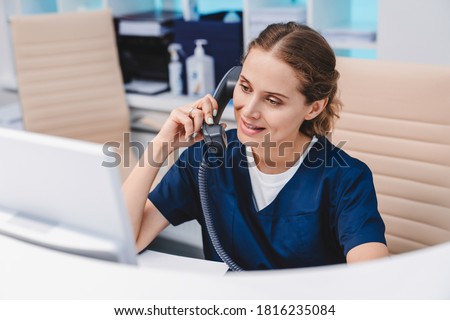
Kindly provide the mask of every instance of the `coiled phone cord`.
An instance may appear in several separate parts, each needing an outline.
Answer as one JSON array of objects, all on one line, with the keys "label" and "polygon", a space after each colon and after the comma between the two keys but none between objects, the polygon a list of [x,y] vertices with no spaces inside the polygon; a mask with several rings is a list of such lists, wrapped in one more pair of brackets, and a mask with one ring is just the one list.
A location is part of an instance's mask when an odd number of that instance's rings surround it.
[{"label": "coiled phone cord", "polygon": [[225,251],[220,243],[214,224],[210,206],[209,201],[207,181],[207,173],[209,166],[206,159],[203,158],[198,174],[199,187],[200,199],[202,208],[204,215],[206,227],[211,241],[215,250],[219,256],[228,266],[232,271],[244,271],[244,269],[237,265],[234,261]]}]

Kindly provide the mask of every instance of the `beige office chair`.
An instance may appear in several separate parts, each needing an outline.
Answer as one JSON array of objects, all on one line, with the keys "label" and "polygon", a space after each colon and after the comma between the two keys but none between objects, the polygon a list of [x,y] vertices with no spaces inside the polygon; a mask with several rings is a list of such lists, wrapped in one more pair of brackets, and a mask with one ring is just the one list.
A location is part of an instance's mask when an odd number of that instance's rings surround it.
[{"label": "beige office chair", "polygon": [[339,85],[344,108],[332,136],[333,143],[345,142],[343,149],[367,163],[374,174],[374,180],[379,202],[379,209],[386,224],[386,235],[390,252],[396,254],[450,241],[450,67],[418,65],[389,62],[340,58],[337,67],[341,74]]},{"label": "beige office chair", "polygon": [[[126,102],[118,58],[111,12],[107,10],[91,12],[54,14],[30,16],[11,16],[11,26],[20,98],[25,129],[31,131],[100,143],[120,142],[123,147],[123,134],[130,131],[129,109]],[[132,153],[124,152],[122,147],[120,153],[126,157],[131,157],[131,164],[135,161]],[[125,177],[130,168],[122,168]]]}]

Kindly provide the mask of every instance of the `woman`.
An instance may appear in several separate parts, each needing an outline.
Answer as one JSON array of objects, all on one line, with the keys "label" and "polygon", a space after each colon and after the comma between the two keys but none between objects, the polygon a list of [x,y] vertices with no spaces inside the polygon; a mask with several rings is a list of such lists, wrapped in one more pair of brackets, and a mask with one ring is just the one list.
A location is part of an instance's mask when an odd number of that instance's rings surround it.
[{"label": "woman", "polygon": [[[210,169],[208,173],[210,203],[222,246],[235,262],[245,269],[267,269],[301,267],[360,261],[388,256],[384,235],[385,228],[377,209],[377,203],[371,173],[366,165],[332,145],[325,136],[332,128],[341,106],[336,94],[339,74],[335,69],[335,56],[325,39],[312,29],[291,22],[286,24],[275,24],[268,27],[249,45],[248,52],[244,59],[240,78],[234,90],[233,100],[237,129],[227,131],[229,144],[222,164]],[[217,111],[217,102],[208,95],[193,104],[175,109],[147,149],[143,166],[137,166],[125,183],[124,190],[135,234],[138,250],[143,250],[169,223],[176,225],[195,218],[202,226],[204,252],[207,259],[220,261],[206,233],[199,197],[197,176],[202,154],[200,129],[203,121],[211,124]],[[148,163],[163,163],[167,156],[186,141],[190,146],[152,192],[147,195],[160,167]]]}]

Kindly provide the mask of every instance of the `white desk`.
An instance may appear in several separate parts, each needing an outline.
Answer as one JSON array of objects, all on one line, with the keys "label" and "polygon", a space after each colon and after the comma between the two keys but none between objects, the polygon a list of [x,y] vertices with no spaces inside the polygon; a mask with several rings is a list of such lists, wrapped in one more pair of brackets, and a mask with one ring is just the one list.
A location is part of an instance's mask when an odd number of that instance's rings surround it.
[{"label": "white desk", "polygon": [[386,259],[352,265],[342,265],[281,271],[266,271],[224,274],[223,265],[212,262],[152,253],[142,258],[149,266],[141,267],[123,265],[70,255],[35,246],[0,235],[1,262],[0,267],[0,299],[207,299],[450,299],[450,243]]}]

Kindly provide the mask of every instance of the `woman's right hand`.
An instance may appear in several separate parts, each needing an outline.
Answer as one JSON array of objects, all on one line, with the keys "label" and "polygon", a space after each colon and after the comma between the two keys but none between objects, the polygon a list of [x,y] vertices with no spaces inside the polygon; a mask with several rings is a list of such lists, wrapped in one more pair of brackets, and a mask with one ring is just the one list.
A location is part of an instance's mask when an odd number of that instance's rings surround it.
[{"label": "woman's right hand", "polygon": [[183,106],[173,110],[170,115],[153,141],[163,143],[168,147],[168,154],[180,147],[187,147],[203,139],[201,128],[204,121],[209,124],[213,124],[213,116],[215,116],[218,108],[217,102],[209,93],[207,95],[191,104]]},{"label": "woman's right hand", "polygon": [[144,154],[143,163],[148,165],[140,165],[141,161],[137,164],[123,185],[123,191],[134,233],[137,245],[140,250],[147,246],[169,223],[155,206],[148,199],[148,194],[153,184],[161,166],[170,154],[176,149],[182,146],[187,147],[198,141],[203,139],[201,128],[204,121],[208,123],[212,121],[218,107],[215,99],[211,95],[207,95],[189,105],[186,105],[173,110],[157,135],[147,147],[148,152]]}]

